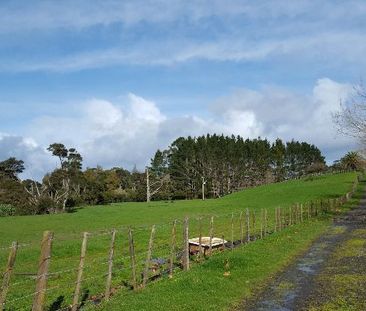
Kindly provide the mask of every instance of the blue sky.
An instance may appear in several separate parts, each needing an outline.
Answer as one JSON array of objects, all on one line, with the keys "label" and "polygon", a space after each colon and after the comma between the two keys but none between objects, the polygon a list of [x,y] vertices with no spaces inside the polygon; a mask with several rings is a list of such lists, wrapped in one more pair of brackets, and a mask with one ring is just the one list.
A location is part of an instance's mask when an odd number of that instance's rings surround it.
[{"label": "blue sky", "polygon": [[176,136],[210,133],[238,134],[247,137],[261,137],[306,140],[319,146],[331,163],[349,149],[359,148],[352,139],[338,135],[329,116],[339,108],[339,101],[350,98],[354,84],[364,77],[366,66],[366,1],[214,1],[166,1],[2,1],[0,6],[0,160],[13,155],[25,160],[27,168],[25,176],[38,178],[46,171],[54,168],[57,164],[44,149],[51,143],[58,141],[77,148],[83,155],[87,166],[102,165],[106,167],[120,165],[130,168],[135,164],[140,168],[144,166],[157,148],[165,148]]}]

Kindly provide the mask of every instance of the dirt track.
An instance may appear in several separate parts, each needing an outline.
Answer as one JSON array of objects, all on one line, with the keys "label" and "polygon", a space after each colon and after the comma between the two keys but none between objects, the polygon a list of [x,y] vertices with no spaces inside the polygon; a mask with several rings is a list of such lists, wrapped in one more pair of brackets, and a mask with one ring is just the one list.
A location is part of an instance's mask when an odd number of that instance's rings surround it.
[{"label": "dirt track", "polygon": [[250,301],[245,301],[240,310],[266,310],[276,311],[299,310],[325,310],[366,310],[366,191],[357,207],[335,220],[331,228],[324,235],[314,242],[310,249],[271,282],[258,297]]}]

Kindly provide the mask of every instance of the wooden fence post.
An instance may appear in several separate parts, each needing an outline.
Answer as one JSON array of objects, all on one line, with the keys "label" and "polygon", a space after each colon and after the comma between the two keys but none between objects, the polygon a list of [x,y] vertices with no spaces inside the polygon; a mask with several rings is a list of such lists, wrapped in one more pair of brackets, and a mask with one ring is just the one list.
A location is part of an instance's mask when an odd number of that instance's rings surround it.
[{"label": "wooden fence post", "polygon": [[282,208],[278,207],[277,215],[278,219],[278,231],[281,231],[282,227],[281,229],[281,209]]},{"label": "wooden fence post", "polygon": [[248,244],[250,241],[250,213],[248,207],[246,210],[246,226],[247,240]]},{"label": "wooden fence post", "polygon": [[189,263],[190,265],[189,258],[189,221],[188,217],[185,217],[184,223],[183,234],[183,244],[184,242],[183,249],[184,249],[183,254],[183,269],[184,271],[188,271],[189,269]]},{"label": "wooden fence post", "polygon": [[231,250],[233,250],[234,246],[234,213],[232,213],[231,218]]},{"label": "wooden fence post", "polygon": [[256,234],[255,236],[256,228],[256,214],[254,210],[253,209],[252,216],[252,231],[253,241],[257,240],[256,239]]},{"label": "wooden fence post", "polygon": [[79,264],[77,277],[76,284],[74,292],[72,308],[71,311],[77,311],[78,307],[80,293],[82,278],[84,265],[86,253],[87,243],[88,234],[89,233],[85,232],[83,234],[83,238],[81,247],[81,251]]},{"label": "wooden fence post", "polygon": [[153,241],[155,233],[155,225],[153,225],[151,229],[151,232],[148,247],[147,255],[145,263],[145,267],[143,273],[143,280],[142,287],[144,288],[146,285],[148,279],[148,275],[150,264],[152,251],[153,245]]},{"label": "wooden fence post", "polygon": [[137,290],[136,268],[136,266],[135,250],[134,246],[133,233],[131,228],[130,227],[128,232],[129,240],[129,250],[131,263],[132,277],[132,286],[134,290]]},{"label": "wooden fence post", "polygon": [[274,232],[277,232],[278,224],[278,209],[276,206],[275,211],[275,221]]},{"label": "wooden fence post", "polygon": [[282,215],[282,209],[283,208],[279,207],[279,228],[281,232],[283,228]]},{"label": "wooden fence post", "polygon": [[280,230],[282,231],[284,227],[283,220],[284,219],[283,216],[283,209],[281,206],[279,209],[280,225]]},{"label": "wooden fence post", "polygon": [[199,258],[201,259],[203,256],[202,239],[202,217],[199,217],[198,222],[199,220]]},{"label": "wooden fence post", "polygon": [[16,258],[17,251],[18,247],[18,242],[14,241],[11,246],[8,258],[6,269],[4,273],[3,278],[0,294],[0,311],[5,310],[5,306],[6,296],[8,291],[10,280],[13,270]]},{"label": "wooden fence post", "polygon": [[113,260],[114,256],[115,244],[116,230],[114,229],[113,228],[112,232],[110,248],[108,260],[108,270],[106,283],[105,298],[105,299],[109,299],[110,295],[111,284],[112,278]]},{"label": "wooden fence post", "polygon": [[314,214],[314,204],[312,200],[310,203],[310,217],[312,218]]},{"label": "wooden fence post", "polygon": [[299,222],[299,205],[297,202],[295,205],[295,214],[296,224],[300,223]]},{"label": "wooden fence post", "polygon": [[264,210],[265,215],[264,220],[265,221],[264,226],[264,236],[268,235],[267,234],[268,218],[268,213],[266,207]]},{"label": "wooden fence post", "polygon": [[264,211],[262,207],[261,211],[261,215],[260,228],[260,238],[263,239],[263,233],[264,217]]},{"label": "wooden fence post", "polygon": [[240,212],[240,218],[239,216],[240,224],[240,239],[242,245],[244,241],[244,232],[243,223],[242,214],[244,213]]},{"label": "wooden fence post", "polygon": [[45,231],[43,234],[41,245],[41,253],[39,261],[37,277],[36,282],[36,287],[35,294],[33,302],[32,311],[42,311],[43,309],[46,292],[48,274],[48,270],[51,258],[51,251],[53,236],[53,232]]},{"label": "wooden fence post", "polygon": [[210,229],[209,236],[210,234],[209,247],[209,253],[211,256],[212,252],[212,243],[214,231],[214,218],[215,217],[211,216],[210,223]]},{"label": "wooden fence post", "polygon": [[176,240],[176,220],[174,220],[173,223],[171,241],[171,250],[169,266],[169,277],[172,278],[173,276],[173,268],[175,256]]},{"label": "wooden fence post", "polygon": [[318,201],[316,201],[315,206],[315,215],[317,218],[318,214]]},{"label": "wooden fence post", "polygon": [[113,260],[114,256],[115,244],[116,231],[117,230],[113,229],[112,233],[110,249],[109,253],[108,264],[108,270],[106,283],[105,298],[106,299],[108,300],[110,296],[111,284],[112,278]]},{"label": "wooden fence post", "polygon": [[303,205],[301,202],[300,207],[300,221],[302,224],[303,220]]},{"label": "wooden fence post", "polygon": [[292,226],[292,206],[290,206],[289,209],[289,226]]}]

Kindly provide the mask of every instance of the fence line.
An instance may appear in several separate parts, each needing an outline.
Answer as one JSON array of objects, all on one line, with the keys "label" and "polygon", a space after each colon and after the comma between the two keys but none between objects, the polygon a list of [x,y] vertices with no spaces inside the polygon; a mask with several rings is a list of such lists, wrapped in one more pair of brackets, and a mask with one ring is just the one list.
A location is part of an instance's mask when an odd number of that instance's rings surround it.
[{"label": "fence line", "polygon": [[[275,207],[272,216],[268,217],[267,208],[261,208],[258,215],[248,209],[234,213],[219,215],[208,215],[177,220],[170,224],[152,225],[147,249],[141,250],[135,246],[134,234],[142,232],[142,226],[135,228],[128,227],[92,233],[84,233],[81,245],[80,261],[78,267],[49,272],[52,244],[56,241],[52,232],[45,231],[43,236],[37,276],[35,279],[12,283],[10,281],[10,277],[15,261],[17,247],[22,246],[14,242],[12,246],[8,247],[14,254],[10,253],[9,260],[0,294],[0,310],[6,306],[33,296],[32,311],[38,311],[43,310],[47,293],[62,287],[58,285],[47,288],[47,282],[50,276],[68,275],[69,272],[79,272],[75,281],[70,283],[75,286],[72,305],[72,311],[77,310],[79,303],[81,284],[101,278],[106,278],[105,292],[93,294],[105,299],[109,298],[112,293],[113,285],[112,286],[113,276],[122,271],[127,274],[131,271],[130,280],[126,279],[126,284],[134,289],[143,288],[152,280],[165,274],[172,278],[183,271],[189,270],[191,258],[200,261],[204,258],[218,253],[215,249],[224,250],[229,249],[233,250],[236,246],[245,244],[258,239],[263,239],[269,234],[281,231],[287,227],[300,223],[328,212],[337,212],[339,207],[350,200],[357,188],[358,179],[352,184],[352,190],[337,198],[330,199],[326,201],[320,200],[303,204],[298,203],[287,208]],[[103,236],[112,235],[108,260],[96,258],[86,265],[87,243],[88,238]],[[7,301],[6,298],[9,286],[13,287],[21,285],[30,281],[35,281],[35,292]],[[128,255],[115,257],[115,241],[117,233],[124,233],[124,241],[128,242]],[[95,262],[100,265],[108,264],[108,270],[100,274],[89,277],[82,277],[86,269],[95,267]],[[199,230],[198,251],[191,248],[189,237],[190,233]],[[171,228],[171,241],[164,238],[160,240],[155,237],[161,228]],[[202,243],[202,221],[205,217],[206,221],[206,229],[209,233],[209,243]],[[177,240],[176,233],[178,223],[181,227],[183,240]],[[157,254],[163,250],[166,258],[153,258],[153,254]],[[121,262],[122,267],[113,270],[113,260]],[[197,221],[198,226],[189,226],[191,221]],[[216,235],[221,242],[213,241]],[[231,240],[227,242],[223,239],[229,236]],[[122,264],[121,260],[129,262],[130,268],[126,262]],[[158,246],[159,242],[163,242],[164,246]],[[203,254],[204,246],[208,252]],[[220,218],[221,222],[213,221]],[[236,220],[235,215],[240,216]],[[34,244],[22,244],[28,246]]]}]

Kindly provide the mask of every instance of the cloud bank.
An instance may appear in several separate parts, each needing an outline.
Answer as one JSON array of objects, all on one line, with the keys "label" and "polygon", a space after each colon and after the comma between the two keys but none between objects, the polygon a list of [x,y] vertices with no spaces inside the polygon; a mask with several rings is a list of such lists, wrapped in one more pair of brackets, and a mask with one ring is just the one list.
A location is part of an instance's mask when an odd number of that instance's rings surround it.
[{"label": "cloud bank", "polygon": [[347,137],[338,136],[332,124],[331,113],[339,109],[340,99],[346,100],[352,93],[352,85],[339,83],[327,78],[317,80],[310,95],[300,95],[284,89],[272,86],[266,86],[257,91],[244,88],[238,89],[227,96],[219,98],[211,105],[211,109],[205,118],[195,115],[185,115],[173,117],[164,114],[159,108],[157,103],[134,94],[129,94],[123,103],[115,103],[102,99],[89,99],[82,104],[75,115],[71,117],[44,116],[34,119],[28,128],[26,137],[0,134],[0,159],[15,156],[25,161],[27,169],[23,177],[39,178],[47,171],[54,169],[57,163],[46,151],[46,147],[52,142],[63,142],[68,146],[76,147],[84,157],[84,167],[100,165],[104,167],[122,166],[130,169],[135,165],[141,169],[147,164],[158,148],[165,148],[177,137],[190,135],[194,136],[212,133],[231,135],[240,135],[246,138],[266,137],[272,141],[278,137],[287,140],[295,139],[307,141],[320,147],[330,161],[336,159],[346,151],[355,146],[355,142]]}]

